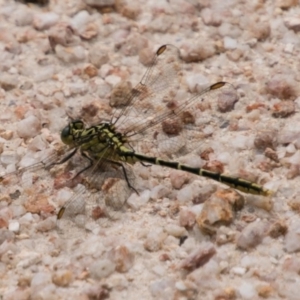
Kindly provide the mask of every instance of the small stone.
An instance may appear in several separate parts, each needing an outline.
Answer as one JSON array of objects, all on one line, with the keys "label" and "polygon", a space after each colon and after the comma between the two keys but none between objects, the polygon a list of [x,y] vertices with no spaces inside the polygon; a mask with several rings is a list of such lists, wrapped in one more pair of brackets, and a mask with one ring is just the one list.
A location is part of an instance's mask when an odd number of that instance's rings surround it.
[{"label": "small stone", "polygon": [[157,230],[150,231],[148,234],[144,243],[144,247],[147,251],[152,252],[156,252],[161,249],[163,241],[164,241],[167,236],[166,235],[161,229],[155,229]]},{"label": "small stone", "polygon": [[55,228],[56,226],[56,216],[55,218],[51,217],[49,217],[46,219],[41,221],[36,225],[36,229],[41,232],[46,232],[51,230]]},{"label": "small stone", "polygon": [[276,131],[269,130],[265,130],[263,131],[259,131],[255,137],[254,142],[255,147],[260,150],[265,150],[266,148],[275,149],[276,149],[278,142],[278,138],[277,137],[278,135]]},{"label": "small stone", "polygon": [[56,285],[61,287],[65,287],[69,286],[69,285],[73,280],[73,276],[71,271],[67,270],[58,270],[60,271],[56,271],[52,276],[52,282]]},{"label": "small stone", "polygon": [[129,103],[128,102],[130,98],[127,96],[129,96],[131,91],[132,91],[132,86],[130,82],[126,81],[121,81],[121,82],[115,85],[112,90],[110,95],[110,99],[109,104],[113,107],[120,107],[124,106]]},{"label": "small stone", "polygon": [[119,10],[117,6],[117,9],[120,14],[127,18],[132,20],[136,20],[140,13],[141,13],[141,9],[138,7],[140,6],[131,2],[130,2],[126,5],[122,5],[120,9]]},{"label": "small stone", "polygon": [[127,204],[128,206],[135,210],[137,210],[141,207],[145,205],[150,199],[151,192],[148,190],[144,190],[143,192],[138,195],[139,194],[134,193],[133,192],[129,198],[128,197]]},{"label": "small stone", "polygon": [[104,260],[99,260],[92,263],[89,269],[90,275],[93,278],[98,280],[107,277],[114,272],[115,268],[115,264],[111,261],[107,259],[102,259]]},{"label": "small stone", "polygon": [[[42,254],[36,252],[24,250],[21,251],[21,252],[16,255],[17,267],[18,268],[22,268],[24,269],[34,265],[40,263],[42,259]],[[31,286],[43,281],[45,277],[41,276],[41,278],[36,278],[35,275],[32,279],[31,284]],[[47,277],[47,278],[49,277],[45,275]]]},{"label": "small stone", "polygon": [[184,208],[185,209],[180,209],[179,216],[179,222],[180,226],[184,227],[188,229],[192,228],[196,222],[196,217],[195,213],[188,209]]},{"label": "small stone", "polygon": [[33,18],[33,14],[30,9],[26,9],[25,7],[22,7],[22,9],[18,9],[14,14],[15,24],[18,26],[29,26],[32,24]]},{"label": "small stone", "polygon": [[249,26],[252,38],[254,38],[258,40],[259,41],[263,41],[267,39],[270,36],[271,32],[271,28],[269,22],[265,21],[258,20],[257,22],[253,21],[252,23],[251,21],[251,26]]},{"label": "small stone", "polygon": [[50,30],[48,37],[50,45],[53,50],[55,49],[56,45],[60,45],[64,47],[67,47],[74,46],[80,43],[80,39],[75,33],[74,29],[69,25],[65,23],[59,23]]},{"label": "small stone", "polygon": [[109,57],[107,53],[108,52],[107,50],[103,48],[103,46],[99,44],[96,44],[92,46],[89,51],[88,58],[89,62],[95,66],[96,68],[100,68],[103,65],[109,62]]},{"label": "small stone", "polygon": [[84,73],[90,77],[90,78],[94,77],[98,75],[98,70],[95,66],[91,65],[89,65],[84,68]]},{"label": "small stone", "polygon": [[10,220],[8,227],[9,230],[13,232],[18,233],[20,229],[20,225],[18,221],[16,220]]},{"label": "small stone", "polygon": [[216,12],[218,11],[213,11],[213,10],[209,8],[205,8],[201,10],[200,15],[202,19],[204,24],[208,26],[213,26],[217,27],[221,25],[222,21],[222,20],[221,16]]},{"label": "small stone", "polygon": [[209,161],[205,163],[202,167],[203,169],[213,172],[222,174],[223,172],[224,174],[224,164],[221,162],[217,160],[211,160],[213,161]]},{"label": "small stone", "polygon": [[141,63],[145,66],[150,66],[153,61],[153,56],[154,54],[152,49],[148,47],[140,50],[138,56],[139,54],[139,62]]},{"label": "small stone", "polygon": [[266,148],[264,152],[265,157],[269,158],[269,159],[273,160],[273,161],[278,163],[279,161],[278,155],[277,154],[275,150],[274,152],[274,150],[270,148]]},{"label": "small stone", "polygon": [[24,204],[24,206],[27,212],[36,213],[40,214],[41,212],[50,213],[54,212],[55,211],[55,207],[53,205],[49,204],[48,197],[45,195],[36,195],[35,197],[31,197],[27,199],[27,200]]},{"label": "small stone", "polygon": [[0,77],[0,87],[6,91],[9,91],[17,87],[18,83],[18,80],[16,76],[3,73]]},{"label": "small stone", "polygon": [[17,132],[18,136],[25,139],[36,136],[40,131],[41,129],[41,125],[40,121],[36,116],[32,115],[31,115],[26,118],[27,119],[22,120],[17,123]]},{"label": "small stone", "polygon": [[39,30],[43,30],[48,29],[57,23],[59,19],[59,15],[53,12],[46,12],[48,13],[43,13],[37,14],[34,16],[33,25],[35,29]]},{"label": "small stone", "polygon": [[187,172],[183,172],[175,170],[171,170],[170,173],[170,180],[173,188],[177,189],[181,189],[184,184],[188,182],[190,176],[189,175]]},{"label": "small stone", "polygon": [[295,103],[292,101],[282,101],[278,103],[273,105],[273,109],[272,116],[276,117],[277,118],[285,118],[295,113]]},{"label": "small stone", "polygon": [[64,62],[70,64],[84,61],[86,57],[85,50],[82,46],[67,47],[67,48],[64,47],[58,44],[57,46],[56,44],[55,50],[57,57],[63,61]]},{"label": "small stone", "polygon": [[286,234],[288,230],[287,224],[282,220],[278,220],[270,224],[270,226],[268,230],[268,235],[273,238],[278,238],[278,237]]},{"label": "small stone", "polygon": [[254,285],[250,282],[242,282],[237,288],[238,291],[240,295],[241,299],[254,299],[258,296],[257,295]]},{"label": "small stone", "polygon": [[166,277],[162,277],[164,278],[151,282],[150,286],[149,284],[149,289],[152,296],[152,299],[174,299],[175,297],[175,283],[173,279]]},{"label": "small stone", "polygon": [[272,95],[282,100],[286,100],[291,98],[294,99],[298,96],[295,90],[296,83],[294,79],[290,76],[280,74],[280,75],[277,74],[271,78],[266,84],[266,91]]},{"label": "small stone", "polygon": [[193,62],[197,62],[202,61],[214,55],[216,50],[215,49],[212,43],[213,42],[203,40],[202,41],[198,41],[195,43],[191,43],[187,45],[182,45],[182,47],[185,51],[182,55],[182,59],[186,62],[188,63]]},{"label": "small stone", "polygon": [[271,298],[269,297],[274,293],[274,289],[270,284],[264,283],[265,284],[260,284],[257,286],[256,287],[257,292],[259,296],[265,299]]},{"label": "small stone", "polygon": [[187,232],[185,228],[174,224],[169,224],[167,225],[166,225],[164,229],[165,229],[165,230],[168,234],[178,238],[184,236],[188,235],[187,234]]},{"label": "small stone", "polygon": [[216,252],[216,250],[213,244],[207,243],[206,244],[202,244],[198,249],[196,249],[186,258],[179,264],[179,268],[181,268],[189,271],[190,272],[202,266],[207,263]]},{"label": "small stone", "polygon": [[218,227],[222,225],[227,225],[231,223],[233,219],[235,214],[235,210],[238,210],[242,208],[244,204],[244,199],[242,195],[233,190],[227,189],[229,190],[221,190],[214,193],[209,199],[204,202],[203,208],[196,220],[200,229],[210,234],[215,233]]},{"label": "small stone", "polygon": [[292,253],[296,252],[300,250],[300,238],[299,221],[297,221],[290,227],[285,237],[284,242],[284,248],[288,253]]},{"label": "small stone", "polygon": [[266,235],[268,226],[265,222],[261,221],[257,221],[252,223],[251,223],[245,227],[238,237],[236,242],[237,246],[238,247],[245,250],[248,250],[255,247],[259,244],[260,244],[263,239]]},{"label": "small stone", "polygon": [[224,92],[219,94],[218,97],[218,110],[223,113],[228,112],[234,109],[234,105],[238,102],[238,97],[236,92],[234,91],[226,91]]},{"label": "small stone", "polygon": [[[13,136],[14,132],[11,130],[6,130],[2,132],[0,132],[0,137],[1,137],[7,140],[11,140]],[[0,151],[1,154],[3,152],[3,148],[2,151]]]},{"label": "small stone", "polygon": [[124,245],[121,245],[114,248],[109,252],[109,256],[114,263],[115,265],[115,269],[119,272],[123,273],[129,271],[132,267],[134,263],[134,258],[135,258],[134,254],[128,247]]},{"label": "small stone", "polygon": [[282,9],[288,9],[294,6],[297,6],[299,4],[298,0],[277,0],[276,2],[276,6],[281,8]]}]

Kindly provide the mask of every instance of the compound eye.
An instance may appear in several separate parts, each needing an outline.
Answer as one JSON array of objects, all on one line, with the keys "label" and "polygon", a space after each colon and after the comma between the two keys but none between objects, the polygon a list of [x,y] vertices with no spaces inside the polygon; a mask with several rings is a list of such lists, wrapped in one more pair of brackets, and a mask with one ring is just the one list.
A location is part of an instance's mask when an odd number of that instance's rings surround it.
[{"label": "compound eye", "polygon": [[66,126],[61,132],[61,139],[64,144],[71,145],[73,141],[73,138],[70,131],[70,124]]}]

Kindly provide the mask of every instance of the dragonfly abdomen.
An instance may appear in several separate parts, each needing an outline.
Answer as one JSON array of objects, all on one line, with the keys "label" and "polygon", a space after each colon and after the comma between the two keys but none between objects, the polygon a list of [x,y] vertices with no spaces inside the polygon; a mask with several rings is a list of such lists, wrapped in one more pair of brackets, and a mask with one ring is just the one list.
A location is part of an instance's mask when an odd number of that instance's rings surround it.
[{"label": "dragonfly abdomen", "polygon": [[162,159],[154,157],[147,156],[136,153],[132,153],[129,155],[135,157],[137,161],[141,161],[163,166],[175,169],[184,171],[201,176],[209,178],[246,193],[250,193],[250,194],[267,196],[271,195],[271,191],[264,188],[260,185],[237,177],[228,176],[222,173],[212,172],[202,168],[196,168],[185,165],[178,162],[170,161],[166,161]]}]

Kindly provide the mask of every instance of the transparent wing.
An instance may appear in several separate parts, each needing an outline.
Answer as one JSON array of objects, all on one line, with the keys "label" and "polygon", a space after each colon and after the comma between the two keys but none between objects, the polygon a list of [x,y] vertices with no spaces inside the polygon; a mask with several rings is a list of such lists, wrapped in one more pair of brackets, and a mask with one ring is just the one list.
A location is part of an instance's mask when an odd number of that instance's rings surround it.
[{"label": "transparent wing", "polygon": [[140,113],[138,118],[131,122],[125,130],[128,139],[135,150],[149,155],[153,149],[156,149],[153,155],[166,156],[174,155],[176,156],[186,154],[181,151],[184,147],[187,153],[196,148],[198,143],[202,141],[206,134],[203,130],[206,126],[221,127],[225,122],[227,117],[222,113],[233,109],[234,105],[238,100],[237,94],[235,89],[231,84],[224,82],[218,82],[199,92],[188,99],[182,99],[182,101],[176,101],[171,99],[162,101],[156,106],[157,102],[152,103],[155,107],[152,115],[148,115],[148,112]]},{"label": "transparent wing", "polygon": [[15,171],[7,173],[0,175],[0,183],[4,185],[12,180],[15,180],[21,177],[26,173],[38,172],[40,170],[48,170],[55,165],[57,165],[63,162],[68,160],[67,158],[74,150],[75,149],[70,149],[68,150],[64,149],[54,150],[52,149],[50,154],[40,161],[40,162],[24,167],[17,168]]},{"label": "transparent wing", "polygon": [[88,231],[101,230],[101,228],[106,227],[112,222],[121,217],[123,207],[132,191],[129,187],[134,185],[134,176],[129,166],[118,164],[114,164],[107,160],[102,159],[98,159],[92,167],[84,174],[85,180],[85,184],[76,188],[75,193],[59,211],[57,217],[57,229],[60,236],[64,239],[84,237]]},{"label": "transparent wing", "polygon": [[[201,140],[203,136],[201,132],[206,123],[217,121],[219,126],[222,126],[222,113],[232,109],[238,98],[235,88],[231,84],[224,82],[219,82],[199,91],[198,93],[189,98],[181,99],[177,94],[181,76],[181,68],[182,62],[179,49],[172,45],[163,45],[157,51],[152,60],[152,62],[139,84],[128,94],[124,98],[122,106],[115,109],[112,120],[118,131],[128,138],[129,143],[135,150],[148,155],[165,156],[173,155],[181,150],[185,147],[187,152],[196,147],[191,145],[196,140]],[[191,146],[188,150],[187,146]]]},{"label": "transparent wing", "polygon": [[[132,119],[139,116],[143,112],[147,111],[147,115],[153,115],[153,110],[159,106],[163,105],[163,98],[167,95],[179,84],[179,75],[181,68],[181,62],[179,49],[172,45],[162,45],[157,51],[152,60],[151,64],[142,78],[139,84],[129,93],[125,96],[121,106],[113,112],[112,122],[119,128],[122,128],[124,123],[128,129],[128,122],[132,121]],[[132,124],[133,128],[134,124]]]}]

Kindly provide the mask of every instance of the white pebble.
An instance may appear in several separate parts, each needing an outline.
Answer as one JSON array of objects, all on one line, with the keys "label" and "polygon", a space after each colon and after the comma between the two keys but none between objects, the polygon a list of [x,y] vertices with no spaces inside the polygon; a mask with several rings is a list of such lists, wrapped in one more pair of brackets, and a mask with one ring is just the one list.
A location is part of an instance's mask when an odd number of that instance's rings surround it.
[{"label": "white pebble", "polygon": [[8,229],[11,231],[16,233],[19,232],[20,226],[19,222],[16,220],[10,220],[9,223]]},{"label": "white pebble", "polygon": [[113,75],[108,75],[105,79],[106,82],[112,86],[114,86],[120,83],[121,82],[121,78],[119,76]]},{"label": "white pebble", "polygon": [[226,36],[225,38],[224,36],[224,47],[225,49],[229,49],[229,50],[237,48],[237,41],[234,39]]},{"label": "white pebble", "polygon": [[49,13],[44,13],[38,14],[34,16],[33,25],[37,30],[43,30],[48,29],[52,26],[56,24],[59,19],[59,17],[56,13],[52,12],[47,12]]},{"label": "white pebble", "polygon": [[145,205],[150,199],[150,190],[145,190],[139,195],[135,194],[137,193],[132,193],[128,200],[127,199],[127,203],[132,209],[137,210],[141,207]]},{"label": "white pebble", "polygon": [[187,233],[187,232],[185,228],[174,224],[169,224],[165,226],[165,230],[168,234],[173,236],[176,237],[180,237],[188,234]]},{"label": "white pebble", "polygon": [[17,133],[19,137],[24,138],[28,138],[36,136],[40,131],[41,129],[41,123],[39,119],[33,115],[31,115],[26,118],[27,119],[22,120],[17,123]]},{"label": "white pebble", "polygon": [[249,282],[244,282],[237,287],[239,292],[242,299],[253,299],[257,297],[257,295],[254,285]]},{"label": "white pebble", "polygon": [[115,268],[115,264],[111,261],[107,259],[103,259],[95,262],[91,265],[90,269],[89,269],[91,277],[95,279],[101,279],[107,277],[114,272]]},{"label": "white pebble", "polygon": [[246,273],[246,269],[242,267],[233,267],[231,270],[233,274],[240,275],[244,275]]}]

